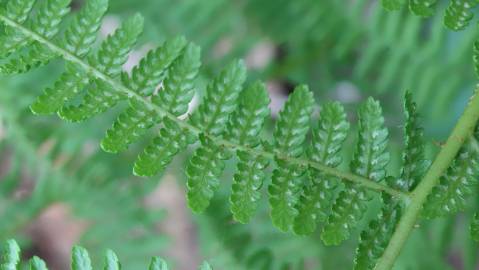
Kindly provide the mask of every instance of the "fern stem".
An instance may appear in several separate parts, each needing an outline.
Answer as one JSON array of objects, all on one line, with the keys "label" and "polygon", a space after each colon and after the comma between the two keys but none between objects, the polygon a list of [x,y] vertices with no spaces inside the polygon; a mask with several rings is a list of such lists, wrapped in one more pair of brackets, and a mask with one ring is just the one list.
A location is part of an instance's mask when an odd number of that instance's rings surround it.
[{"label": "fern stem", "polygon": [[129,97],[143,103],[146,107],[159,113],[159,117],[166,117],[174,121],[181,127],[187,129],[196,134],[202,133],[204,136],[208,137],[219,145],[232,150],[238,150],[247,152],[253,155],[259,155],[271,159],[278,158],[293,164],[298,164],[304,166],[309,166],[317,169],[329,175],[350,181],[377,192],[385,192],[395,197],[408,201],[409,199],[409,194],[399,190],[394,189],[383,184],[378,183],[370,179],[357,175],[339,170],[313,161],[300,158],[292,158],[285,154],[278,154],[262,150],[255,149],[238,144],[206,133],[201,129],[185,121],[180,120],[174,115],[155,104],[144,98],[136,92],[120,83],[115,80],[103,72],[92,66],[82,59],[57,45],[43,36],[0,13],[0,21],[2,21],[7,25],[17,29],[30,38],[44,45],[54,52],[60,55],[66,60],[74,63],[81,67],[88,73],[94,76],[108,84],[113,88],[123,92]]},{"label": "fern stem", "polygon": [[440,176],[444,173],[456,156],[464,142],[470,137],[479,119],[479,89],[478,87],[470,100],[463,114],[458,121],[447,141],[437,156],[426,174],[420,183],[411,194],[411,200],[404,213],[386,249],[375,268],[377,270],[387,270],[391,269],[394,263],[415,225],[423,205],[434,186],[438,183]]}]

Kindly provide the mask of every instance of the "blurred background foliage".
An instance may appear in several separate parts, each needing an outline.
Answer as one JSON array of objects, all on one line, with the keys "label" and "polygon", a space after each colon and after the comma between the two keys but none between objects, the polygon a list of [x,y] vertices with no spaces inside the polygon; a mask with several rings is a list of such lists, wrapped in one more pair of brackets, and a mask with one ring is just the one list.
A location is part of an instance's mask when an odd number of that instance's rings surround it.
[{"label": "blurred background foliage", "polygon": [[[0,239],[17,238],[29,257],[35,254],[44,257],[53,270],[67,269],[70,245],[79,243],[89,249],[96,264],[106,247],[114,249],[122,259],[125,269],[146,269],[147,259],[153,255],[168,256],[175,269],[191,269],[205,258],[217,269],[351,269],[356,237],[339,247],[324,247],[317,235],[302,237],[281,233],[272,226],[269,220],[267,202],[263,198],[262,209],[250,225],[234,224],[228,209],[228,190],[224,187],[205,214],[194,217],[184,204],[183,158],[177,158],[174,166],[162,175],[151,179],[142,179],[131,176],[131,167],[137,151],[129,151],[120,155],[109,155],[99,150],[98,142],[117,114],[112,111],[83,124],[70,124],[59,121],[56,117],[34,117],[28,107],[58,69],[60,64],[55,62],[30,74],[0,79]],[[110,12],[102,29],[103,36],[112,31],[118,24],[120,18],[139,12],[146,18],[146,31],[142,39],[152,45],[176,35],[183,35],[203,48],[203,78],[209,78],[232,58],[244,58],[249,68],[249,80],[261,79],[267,82],[271,97],[273,115],[278,112],[294,85],[304,83],[310,85],[320,103],[331,98],[347,104],[352,121],[358,103],[371,94],[382,102],[393,142],[391,147],[395,154],[390,170],[396,172],[401,147],[402,97],[405,90],[412,91],[422,113],[430,155],[434,154],[461,112],[475,83],[472,61],[472,45],[478,32],[472,27],[460,32],[453,32],[444,28],[441,14],[423,20],[405,11],[387,12],[374,0],[295,0],[115,0],[110,2]],[[425,222],[415,231],[398,261],[396,269],[478,269],[478,247],[468,237],[466,217],[459,217]],[[125,68],[130,69],[151,45],[137,48]],[[479,205],[477,197],[468,211],[477,211]],[[78,9],[83,5],[83,1],[76,0],[71,8]],[[231,173],[222,180],[231,183]]]}]

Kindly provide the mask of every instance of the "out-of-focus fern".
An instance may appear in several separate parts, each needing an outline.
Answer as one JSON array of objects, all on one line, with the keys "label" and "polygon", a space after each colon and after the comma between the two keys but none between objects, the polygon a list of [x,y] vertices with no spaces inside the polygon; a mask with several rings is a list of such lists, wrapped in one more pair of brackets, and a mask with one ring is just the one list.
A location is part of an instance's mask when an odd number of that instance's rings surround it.
[{"label": "out-of-focus fern", "polygon": [[[8,240],[2,253],[2,258],[0,266],[0,270],[13,270],[18,269],[20,258],[20,249],[15,240]],[[71,261],[71,270],[93,270],[90,257],[86,249],[76,245],[72,250]],[[120,270],[121,266],[120,262],[116,254],[111,250],[107,250],[104,259],[104,269],[113,270]],[[169,270],[167,263],[159,257],[152,257],[148,270]],[[29,262],[30,268],[32,270],[48,270],[48,269],[44,261],[38,257],[34,256]],[[199,268],[199,270],[212,270],[212,267],[205,261]]]}]

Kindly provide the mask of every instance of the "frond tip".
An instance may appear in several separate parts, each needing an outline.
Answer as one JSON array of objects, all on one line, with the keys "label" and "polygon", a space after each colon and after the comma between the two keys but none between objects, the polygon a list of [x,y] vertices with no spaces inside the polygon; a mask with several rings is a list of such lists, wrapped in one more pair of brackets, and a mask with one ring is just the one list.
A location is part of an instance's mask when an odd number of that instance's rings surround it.
[{"label": "frond tip", "polygon": [[[5,248],[1,254],[0,266],[0,270],[17,270],[20,265],[20,249],[15,240],[9,240],[6,244]],[[86,249],[76,246],[72,248],[71,270],[92,270],[92,265],[90,257]],[[111,250],[107,250],[104,259],[104,265],[103,269],[108,270],[121,270],[121,265],[116,254]],[[148,268],[150,270],[168,270],[169,268],[166,262],[159,257],[153,257]],[[49,270],[43,260],[35,256],[29,261],[30,269],[33,270]],[[212,268],[206,261],[197,269],[202,270],[212,270]]]}]

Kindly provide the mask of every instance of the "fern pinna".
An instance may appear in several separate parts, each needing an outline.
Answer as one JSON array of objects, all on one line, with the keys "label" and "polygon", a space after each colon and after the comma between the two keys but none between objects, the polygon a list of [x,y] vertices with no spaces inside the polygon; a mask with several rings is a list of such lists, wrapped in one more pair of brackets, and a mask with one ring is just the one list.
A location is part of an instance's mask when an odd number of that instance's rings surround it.
[{"label": "fern pinna", "polygon": [[[12,270],[21,269],[20,260],[21,256],[20,252],[20,248],[15,240],[8,240],[0,254],[0,270]],[[71,270],[91,270],[93,269],[90,257],[86,249],[76,245],[72,250],[71,259]],[[107,250],[104,257],[104,269],[113,270],[121,270],[121,264],[116,254],[111,250]],[[159,257],[153,257],[148,268],[150,270],[168,270],[169,268],[165,260]],[[39,257],[35,256],[30,259],[28,265],[30,270],[48,270],[46,263]],[[197,269],[202,270],[212,270],[212,268],[206,261]]]},{"label": "fern pinna", "polygon": [[[264,138],[262,129],[268,114],[269,97],[263,82],[256,82],[245,87],[246,69],[243,61],[232,61],[207,86],[203,100],[197,109],[189,114],[188,107],[195,94],[196,80],[200,66],[200,48],[181,37],[171,39],[149,52],[130,73],[121,70],[143,29],[143,17],[136,15],[127,20],[95,50],[89,50],[95,43],[101,20],[107,9],[108,0],[90,0],[61,33],[60,23],[69,10],[70,0],[9,0],[0,10],[0,20],[4,25],[0,54],[4,58],[0,71],[5,74],[23,73],[59,57],[65,59],[65,71],[30,107],[35,114],[57,114],[65,120],[76,122],[83,121],[108,110],[120,102],[128,102],[129,106],[106,133],[101,145],[105,151],[115,153],[123,151],[154,127],[158,127],[157,135],[137,158],[132,172],[139,176],[152,176],[162,171],[178,153],[185,151],[189,145],[198,144],[186,168],[188,205],[195,213],[206,210],[218,187],[228,159],[237,159],[237,171],[234,175],[230,199],[232,215],[238,222],[246,223],[252,218],[259,203],[267,176],[266,169],[272,167],[272,179],[267,189],[273,224],[281,230],[303,235],[313,233],[318,225],[322,225],[321,238],[326,245],[337,245],[347,239],[363,219],[375,192],[380,194],[382,209],[361,234],[355,262],[355,269],[371,269],[377,264],[377,269],[390,269],[425,202],[424,216],[430,217],[463,209],[463,198],[469,194],[477,167],[476,147],[463,146],[463,141],[476,142],[470,134],[477,120],[478,96],[474,97],[450,138],[432,164],[425,158],[421,127],[411,94],[405,95],[405,143],[402,169],[398,176],[386,171],[390,156],[387,150],[388,134],[379,102],[369,97],[359,109],[356,147],[347,172],[337,168],[342,164],[341,151],[349,132],[349,125],[344,108],[336,101],[322,105],[316,124],[311,125],[315,102],[311,91],[304,85],[298,86],[288,99],[276,122],[271,143]],[[451,166],[460,147],[464,148]],[[431,192],[440,178],[445,179]],[[417,6],[425,1],[412,1]]]}]

